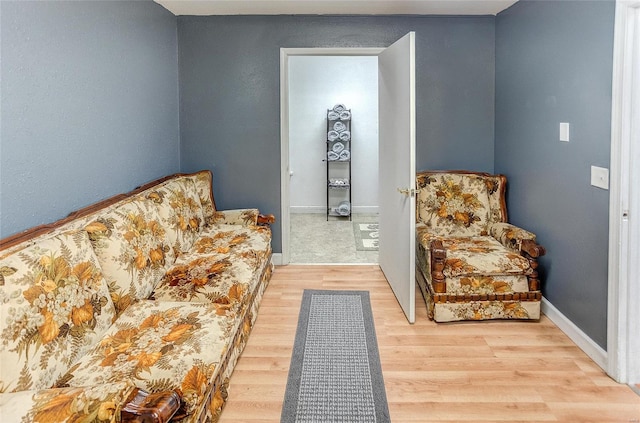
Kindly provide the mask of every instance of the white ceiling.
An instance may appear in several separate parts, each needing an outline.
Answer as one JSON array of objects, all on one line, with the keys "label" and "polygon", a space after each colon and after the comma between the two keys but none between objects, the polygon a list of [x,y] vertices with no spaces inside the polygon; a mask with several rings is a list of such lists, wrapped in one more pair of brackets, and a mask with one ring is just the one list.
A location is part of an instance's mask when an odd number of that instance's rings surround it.
[{"label": "white ceiling", "polygon": [[293,14],[326,15],[495,15],[513,4],[518,0],[339,0],[193,0],[153,0],[163,6],[175,15],[289,15]]}]

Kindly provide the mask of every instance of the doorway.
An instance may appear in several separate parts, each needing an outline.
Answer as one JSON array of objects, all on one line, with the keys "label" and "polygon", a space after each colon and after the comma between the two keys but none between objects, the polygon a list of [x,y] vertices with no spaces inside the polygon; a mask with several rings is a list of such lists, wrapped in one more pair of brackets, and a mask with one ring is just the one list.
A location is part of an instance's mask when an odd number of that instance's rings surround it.
[{"label": "doorway", "polygon": [[379,203],[379,264],[409,322],[415,322],[415,142],[416,138],[415,51],[415,32],[410,32],[386,48],[324,49],[280,49],[281,114],[281,205],[282,255],[278,264],[290,264],[290,175],[289,150],[290,146],[289,131],[289,60],[291,56],[301,55],[338,56],[378,56],[378,104],[380,108],[379,133],[378,187]]},{"label": "doorway", "polygon": [[[378,178],[378,56],[297,55],[290,57],[288,65],[289,137],[290,263],[303,264],[335,263],[346,264],[378,263],[377,242]],[[327,116],[330,109],[344,105],[349,111],[349,141],[328,142],[327,135],[329,130]],[[349,160],[327,163],[327,155],[332,146],[350,152]],[[336,216],[333,209],[340,203],[348,204],[349,216]],[[327,180],[333,178],[348,183],[348,187],[327,188]]]},{"label": "doorway", "polygon": [[[280,118],[281,128],[282,264],[315,262],[332,263],[346,262],[377,263],[377,252],[356,249],[354,223],[361,221],[365,223],[377,220],[377,172],[378,156],[377,133],[378,128],[377,95],[377,57],[384,48],[282,48],[280,52],[281,77],[280,82],[281,99]],[[335,104],[343,104],[352,109],[354,129],[353,182],[352,202],[354,206],[352,220],[333,217],[326,221],[326,164],[323,160],[326,155],[326,112]],[[361,79],[349,83],[349,78],[340,78],[335,75],[342,72],[348,75],[346,69],[355,66],[370,75],[375,74],[375,97],[362,92],[367,82]],[[292,225],[308,225],[308,240],[301,239],[292,230]],[[330,239],[331,243],[324,241],[310,232],[314,230]],[[324,248],[324,253],[316,254],[311,247]],[[340,248],[349,248],[349,256],[342,254]],[[292,259],[292,242],[296,243],[296,253]],[[320,89],[314,89],[311,79],[315,79]],[[300,243],[307,244],[300,255]],[[332,234],[342,234],[339,239]]]}]

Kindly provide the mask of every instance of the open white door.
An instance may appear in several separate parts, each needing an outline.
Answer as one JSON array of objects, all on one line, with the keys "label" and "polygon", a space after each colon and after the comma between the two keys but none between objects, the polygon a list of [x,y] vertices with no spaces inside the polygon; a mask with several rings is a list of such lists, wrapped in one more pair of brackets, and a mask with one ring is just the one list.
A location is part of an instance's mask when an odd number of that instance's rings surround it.
[{"label": "open white door", "polygon": [[410,324],[415,321],[415,147],[415,32],[410,32],[385,50],[379,56],[379,185],[379,264]]}]

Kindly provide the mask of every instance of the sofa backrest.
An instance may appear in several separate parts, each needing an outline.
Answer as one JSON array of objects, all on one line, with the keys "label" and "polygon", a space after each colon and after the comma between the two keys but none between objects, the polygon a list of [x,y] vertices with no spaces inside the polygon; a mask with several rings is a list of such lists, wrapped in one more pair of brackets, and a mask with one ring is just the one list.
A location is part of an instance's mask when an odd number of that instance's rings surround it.
[{"label": "sofa backrest", "polygon": [[0,240],[0,392],[9,392],[50,387],[89,347],[93,346],[115,319],[130,303],[149,296],[175,258],[189,248],[207,220],[212,220],[215,208],[211,188],[212,175],[208,170],[191,174],[175,174],[148,183],[125,194],[120,194],[72,213],[67,217],[56,222],[39,226]]},{"label": "sofa backrest", "polygon": [[506,178],[502,175],[492,175],[485,173],[462,171],[423,171],[416,174],[416,187],[418,191],[416,205],[416,220],[426,225],[432,234],[446,236],[475,236],[488,234],[489,223],[506,221],[507,217],[504,196],[506,185]]},{"label": "sofa backrest", "polygon": [[169,245],[176,257],[188,251],[195,241],[204,224],[203,208],[192,177],[181,177],[169,180],[155,187],[149,189],[140,194],[157,207],[163,228],[165,229]]},{"label": "sofa backrest", "polygon": [[48,388],[78,359],[97,342],[111,325],[115,315],[115,309],[100,267],[86,232],[82,231],[72,231],[38,239],[38,243],[0,254],[0,334],[0,392],[12,392]]}]

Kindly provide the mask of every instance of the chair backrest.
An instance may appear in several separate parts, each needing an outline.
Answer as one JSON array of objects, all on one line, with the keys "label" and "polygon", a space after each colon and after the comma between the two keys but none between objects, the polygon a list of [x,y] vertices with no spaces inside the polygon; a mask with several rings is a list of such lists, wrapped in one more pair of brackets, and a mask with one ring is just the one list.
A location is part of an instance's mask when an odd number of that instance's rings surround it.
[{"label": "chair backrest", "polygon": [[494,175],[486,173],[465,171],[423,171],[416,174],[416,187],[418,191],[416,206],[416,220],[426,225],[432,234],[446,236],[473,236],[486,235],[490,223],[507,221],[507,215],[505,199],[506,179],[505,175]]}]

